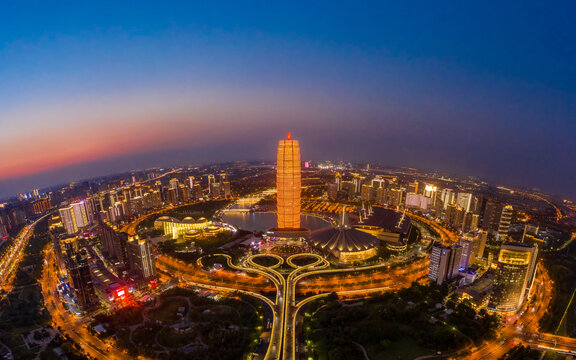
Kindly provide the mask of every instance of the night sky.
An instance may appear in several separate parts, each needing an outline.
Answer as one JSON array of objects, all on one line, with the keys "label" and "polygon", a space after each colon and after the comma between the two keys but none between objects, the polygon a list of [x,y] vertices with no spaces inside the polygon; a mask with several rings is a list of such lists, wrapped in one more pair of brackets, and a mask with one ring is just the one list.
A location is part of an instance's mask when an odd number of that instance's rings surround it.
[{"label": "night sky", "polygon": [[300,141],[303,159],[351,160],[482,177],[495,183],[537,187],[544,191],[576,200],[576,1],[398,2],[405,5],[370,2],[308,1],[274,2],[204,1],[200,2],[140,1],[57,2],[5,1],[0,4],[0,197],[54,184],[137,168],[233,160],[274,159],[276,143],[288,130]]}]

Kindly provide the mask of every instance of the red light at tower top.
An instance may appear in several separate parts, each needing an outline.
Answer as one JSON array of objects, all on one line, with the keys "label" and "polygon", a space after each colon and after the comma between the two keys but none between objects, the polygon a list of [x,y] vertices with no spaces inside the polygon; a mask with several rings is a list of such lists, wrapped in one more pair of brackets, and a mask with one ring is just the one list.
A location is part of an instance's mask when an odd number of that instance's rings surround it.
[{"label": "red light at tower top", "polygon": [[286,134],[287,140],[291,140],[291,133],[288,133]]}]

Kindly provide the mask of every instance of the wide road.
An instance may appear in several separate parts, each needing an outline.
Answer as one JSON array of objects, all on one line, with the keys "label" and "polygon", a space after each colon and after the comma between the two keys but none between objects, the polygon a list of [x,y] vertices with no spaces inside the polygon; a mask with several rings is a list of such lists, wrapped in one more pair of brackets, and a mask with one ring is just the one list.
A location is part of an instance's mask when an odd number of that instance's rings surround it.
[{"label": "wide road", "polygon": [[[570,349],[576,353],[576,339],[566,340],[569,338],[562,338],[547,334],[539,334],[538,322],[548,309],[552,294],[552,283],[547,272],[543,266],[539,263],[536,276],[532,290],[533,297],[531,301],[525,303],[519,311],[517,316],[510,317],[506,321],[504,326],[499,330],[500,334],[499,338],[485,343],[472,353],[465,356],[466,359],[474,360],[485,359],[495,359],[499,358],[514,347],[520,343],[531,347],[540,346],[547,346],[549,351],[554,351],[558,352],[562,349]],[[560,340],[557,345],[553,344],[554,339]],[[453,358],[462,358],[463,352]]]},{"label": "wide road", "polygon": [[135,358],[114,347],[112,343],[104,341],[93,335],[87,330],[84,318],[76,316],[64,308],[57,292],[58,279],[55,269],[55,257],[53,251],[50,249],[45,251],[45,261],[42,276],[40,283],[46,307],[51,314],[53,323],[55,328],[59,328],[61,333],[69,336],[74,342],[78,343],[87,354],[97,359],[117,359],[126,360]]},{"label": "wide road", "polygon": [[12,290],[12,283],[19,265],[24,256],[24,251],[30,238],[34,233],[34,227],[49,214],[47,214],[37,220],[31,224],[26,226],[21,230],[11,246],[7,250],[4,256],[0,260],[0,290],[3,290],[7,293]]}]

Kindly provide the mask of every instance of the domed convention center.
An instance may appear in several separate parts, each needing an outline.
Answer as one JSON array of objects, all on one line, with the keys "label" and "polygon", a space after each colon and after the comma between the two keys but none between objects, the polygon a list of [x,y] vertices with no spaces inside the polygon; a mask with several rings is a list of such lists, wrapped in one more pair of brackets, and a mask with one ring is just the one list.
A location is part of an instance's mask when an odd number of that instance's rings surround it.
[{"label": "domed convention center", "polygon": [[167,216],[162,216],[155,220],[154,225],[155,229],[163,231],[165,235],[171,235],[173,240],[183,236],[185,240],[189,240],[199,238],[208,235],[215,235],[223,229],[205,218],[195,219],[191,217],[187,217],[181,220]]},{"label": "domed convention center", "polygon": [[312,233],[308,242],[312,246],[332,255],[341,263],[347,264],[364,261],[375,256],[377,253],[380,240],[374,236],[362,231],[352,228],[347,215],[343,212],[339,225],[335,227],[317,230]]}]

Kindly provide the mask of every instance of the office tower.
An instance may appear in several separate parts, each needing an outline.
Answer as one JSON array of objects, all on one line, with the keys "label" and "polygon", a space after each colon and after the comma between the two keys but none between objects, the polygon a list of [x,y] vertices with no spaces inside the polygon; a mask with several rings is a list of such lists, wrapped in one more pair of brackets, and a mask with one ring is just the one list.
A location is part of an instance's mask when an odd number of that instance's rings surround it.
[{"label": "office tower", "polygon": [[208,190],[210,195],[213,195],[212,191],[213,185],[216,181],[215,180],[215,176],[213,174],[209,174],[211,175],[208,175]]},{"label": "office tower", "polygon": [[64,227],[68,234],[74,234],[84,227],[89,225],[85,207],[83,202],[73,204],[68,207],[59,209],[60,216]]},{"label": "office tower", "polygon": [[508,232],[512,218],[513,214],[513,210],[512,206],[508,205],[503,207],[500,218],[498,226],[497,235],[497,239],[501,241],[505,241],[508,235]]},{"label": "office tower", "polygon": [[298,141],[291,139],[291,134],[288,132],[286,140],[280,140],[277,153],[277,217],[278,223],[277,225],[279,229],[300,229],[301,188],[301,174],[300,151]]},{"label": "office tower", "polygon": [[418,192],[419,183],[417,182],[410,182],[409,184],[408,182],[407,193],[412,193],[417,194]]},{"label": "office tower", "polygon": [[227,173],[221,173],[219,179],[221,184],[222,183],[228,181],[228,178]]},{"label": "office tower", "polygon": [[498,258],[496,275],[494,280],[493,291],[490,298],[488,309],[497,312],[514,312],[518,310],[525,298],[528,297],[536,271],[538,250],[537,246],[529,244],[508,242],[502,245]]},{"label": "office tower", "polygon": [[140,184],[138,184],[134,186],[134,196],[137,197],[141,197],[143,196],[143,192],[142,187]]},{"label": "office tower", "polygon": [[192,189],[194,188],[194,184],[195,178],[194,176],[189,176],[188,178],[189,184],[189,188]]},{"label": "office tower", "polygon": [[82,310],[90,310],[97,304],[98,300],[96,296],[93,282],[88,261],[87,253],[85,249],[81,249],[78,253],[70,255],[67,262],[67,267],[68,275],[71,287],[73,288],[77,303]]},{"label": "office tower", "polygon": [[432,249],[430,260],[429,275],[429,279],[440,285],[445,281],[453,278],[458,275],[459,272],[462,254],[462,247],[459,245],[448,246],[440,245],[435,245]]},{"label": "office tower", "polygon": [[337,186],[337,191],[341,191],[342,189],[342,176],[338,171],[335,176],[335,183]]},{"label": "office tower", "polygon": [[130,237],[127,242],[129,265],[130,270],[138,275],[144,280],[150,279],[156,276],[155,259],[148,242],[135,236],[136,237]]},{"label": "office tower", "polygon": [[463,208],[466,212],[469,212],[471,207],[473,195],[470,193],[458,193],[456,200],[456,205]]},{"label": "office tower", "polygon": [[39,189],[34,189],[32,193],[35,200],[38,200],[40,198],[39,193]]}]

